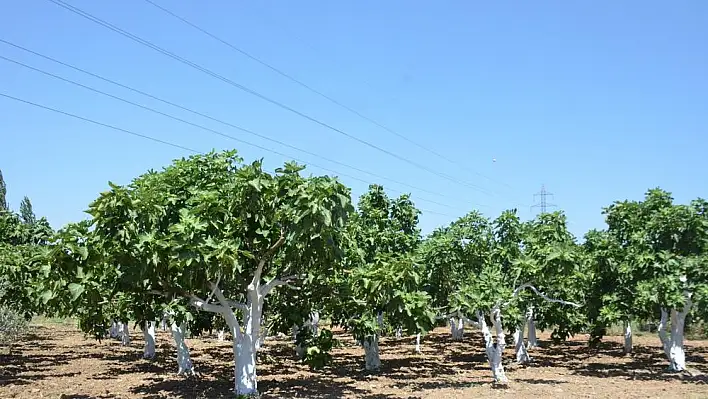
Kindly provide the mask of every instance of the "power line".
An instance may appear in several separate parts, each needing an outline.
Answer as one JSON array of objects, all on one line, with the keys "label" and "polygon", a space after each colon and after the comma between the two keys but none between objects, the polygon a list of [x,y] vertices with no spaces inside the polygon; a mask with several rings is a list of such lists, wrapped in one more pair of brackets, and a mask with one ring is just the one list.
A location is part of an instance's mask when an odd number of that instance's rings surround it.
[{"label": "power line", "polygon": [[[413,189],[441,197],[447,197],[441,193],[429,190],[412,185],[329,158],[256,132],[180,105],[99,75],[13,43],[0,38],[1,42],[59,64],[134,92],[194,114],[239,130],[255,136],[339,165],[381,179]],[[5,60],[54,78],[112,98],[129,104],[170,118],[230,139],[268,151],[273,151],[227,134],[204,127],[164,113],[155,109],[135,103],[74,81],[39,69],[1,55],[0,58]],[[449,208],[455,208],[450,205],[431,200],[420,198],[421,200]],[[289,155],[278,153],[277,154],[298,160]],[[309,163],[313,166],[321,168],[319,165]],[[482,207],[488,207],[482,204],[475,204]]]},{"label": "power line", "polygon": [[[67,116],[86,122],[110,129],[169,146],[197,154],[204,154],[204,152],[200,151],[178,144],[159,139],[145,134],[139,133],[113,125],[101,122],[85,117],[55,108],[20,98],[1,92],[0,97],[2,97],[49,111]],[[449,217],[455,217],[452,215],[418,208],[423,212],[431,213]],[[361,181],[368,184],[365,180],[343,174],[339,174],[341,175]],[[315,167],[334,173],[338,172],[317,166]],[[392,191],[402,193],[401,191],[389,189]],[[276,172],[267,170],[272,173]]]},{"label": "power line", "polygon": [[[143,0],[147,3],[202,33],[223,44],[235,51],[265,67],[306,89],[378,127],[448,162],[494,182],[494,179],[468,168],[462,164],[432,149],[413,140],[381,123],[374,119],[363,114],[355,109],[328,95],[320,91],[287,73],[240,48],[228,41],[212,33],[183,17],[151,0]],[[511,186],[499,181],[501,183],[511,188]]]},{"label": "power line", "polygon": [[105,21],[61,0],[47,0],[82,17],[109,29],[145,46],[218,79],[252,95],[326,128],[358,142],[437,176],[458,184],[472,188],[488,195],[493,195],[488,190],[473,184],[456,179],[451,176],[434,170],[414,161],[355,136],[293,108],[283,103],[268,97],[254,90],[242,85],[182,57],[162,48],[147,40],[141,38]]},{"label": "power line", "polygon": [[547,207],[556,207],[556,204],[547,203],[546,197],[550,196],[552,197],[554,193],[547,192],[543,184],[540,192],[534,194],[534,202],[536,197],[540,197],[540,202],[535,204],[530,207],[533,208],[540,208],[540,213],[542,214],[546,213]]},{"label": "power line", "polygon": [[[80,83],[31,66],[23,63],[0,55],[0,59],[13,63],[54,78],[83,88],[88,90],[140,108],[192,126],[223,137],[279,155],[284,157],[293,159],[304,164],[308,164],[315,167],[355,179],[368,184],[366,180],[361,179],[335,171],[313,163],[305,161],[266,147],[246,141],[224,133],[183,119],[143,105],[125,99]],[[417,197],[419,200],[452,209],[455,208],[447,204],[424,198]],[[380,178],[392,181],[399,184],[408,186],[408,184],[376,175]],[[409,186],[415,189],[427,191],[413,186]],[[395,191],[401,192],[399,189]]]}]

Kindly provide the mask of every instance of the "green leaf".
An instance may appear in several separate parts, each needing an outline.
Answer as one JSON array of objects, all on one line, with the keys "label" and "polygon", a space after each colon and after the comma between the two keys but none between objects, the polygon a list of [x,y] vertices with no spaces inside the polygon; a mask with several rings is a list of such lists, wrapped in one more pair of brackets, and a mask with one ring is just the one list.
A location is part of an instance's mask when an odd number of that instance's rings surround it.
[{"label": "green leaf", "polygon": [[75,283],[71,283],[67,286],[71,294],[72,300],[73,301],[75,301],[84,291],[84,286],[80,284]]}]

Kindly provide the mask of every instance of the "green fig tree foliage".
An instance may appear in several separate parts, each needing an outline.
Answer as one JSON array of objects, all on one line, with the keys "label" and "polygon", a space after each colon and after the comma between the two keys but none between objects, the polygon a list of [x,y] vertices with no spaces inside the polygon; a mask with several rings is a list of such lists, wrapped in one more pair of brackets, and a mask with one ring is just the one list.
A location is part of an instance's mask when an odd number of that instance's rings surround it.
[{"label": "green fig tree foliage", "polygon": [[[706,319],[706,307],[696,305],[705,304],[708,282],[705,264],[708,245],[708,222],[706,201],[698,198],[687,205],[675,204],[670,193],[657,188],[648,190],[643,201],[617,201],[603,211],[606,216],[608,241],[621,249],[616,257],[620,276],[630,283],[627,288],[615,285],[615,290],[609,289],[603,296],[604,301],[599,304],[597,313],[609,320],[620,318],[644,318],[651,314],[659,318],[659,334],[671,371],[681,371],[685,369],[685,354],[683,345],[684,329],[689,313],[696,319]],[[666,330],[670,320],[671,332],[669,337]]]},{"label": "green fig tree foliage", "polygon": [[[224,318],[232,336],[235,365],[235,393],[248,395],[257,393],[256,352],[261,345],[264,299],[277,287],[297,283],[305,273],[326,273],[341,255],[336,232],[343,227],[352,209],[349,189],[332,177],[302,177],[303,167],[290,162],[272,174],[265,171],[260,160],[246,165],[234,150],[179,159],[159,172],[149,171],[126,186],[113,186],[91,205],[90,212],[95,222],[95,233],[123,274],[122,281],[137,290],[171,298],[184,298],[196,309],[217,314]],[[299,289],[306,290],[307,286],[301,283]]]},{"label": "green fig tree foliage", "polygon": [[[543,213],[526,224],[523,245],[523,255],[521,263],[524,267],[522,276],[525,282],[529,282],[549,296],[555,298],[567,298],[579,303],[586,303],[585,297],[589,283],[588,273],[582,249],[576,242],[574,237],[567,229],[566,215],[560,212]],[[564,340],[584,329],[587,324],[586,310],[572,306],[567,306],[561,302],[549,301],[538,295],[531,295],[528,291],[524,297],[527,318],[529,323],[538,323],[532,328],[552,329],[551,338],[555,341]]]},{"label": "green fig tree foliage", "polygon": [[434,307],[439,311],[438,318],[447,318],[450,324],[452,336],[455,340],[462,339],[464,334],[464,323],[468,316],[463,313],[458,303],[451,301],[455,293],[476,276],[483,269],[494,244],[493,236],[490,221],[477,211],[473,211],[443,228],[436,229],[423,243],[420,250],[422,261],[426,266],[426,291],[430,293]]},{"label": "green fig tree foliage", "polygon": [[[514,210],[504,211],[491,225],[494,243],[486,252],[477,254],[481,262],[481,267],[473,277],[453,296],[452,301],[467,314],[476,314],[476,323],[481,329],[484,336],[487,356],[495,382],[503,384],[508,382],[502,363],[502,356],[506,343],[506,330],[518,331],[523,328],[524,312],[529,306],[541,306],[535,301],[534,296],[540,297],[544,302],[579,307],[578,304],[550,297],[546,292],[557,293],[566,293],[558,285],[562,283],[553,273],[562,266],[571,267],[566,264],[572,261],[572,255],[563,253],[564,246],[548,242],[547,238],[552,238],[554,242],[563,237],[564,229],[554,225],[559,221],[564,223],[563,215],[542,215],[538,220],[527,225],[522,223]],[[523,337],[517,336],[517,360],[522,361],[526,353],[523,343]],[[540,312],[538,316],[547,317],[556,316],[549,307]],[[548,224],[555,228],[555,234],[545,231]],[[547,320],[548,325],[558,322],[553,320]],[[544,230],[550,237],[545,238]],[[487,322],[491,322],[492,330]]]},{"label": "green fig tree foliage", "polygon": [[345,269],[337,283],[338,309],[333,319],[337,323],[345,326],[365,348],[365,369],[372,371],[380,367],[378,341],[384,330],[384,323],[412,334],[424,333],[433,325],[434,315],[430,308],[430,297],[423,289],[424,269],[416,255],[421,239],[418,223],[419,212],[407,194],[391,200],[380,185],[371,185],[368,192],[360,197],[358,213],[350,221],[347,230],[349,236]]}]

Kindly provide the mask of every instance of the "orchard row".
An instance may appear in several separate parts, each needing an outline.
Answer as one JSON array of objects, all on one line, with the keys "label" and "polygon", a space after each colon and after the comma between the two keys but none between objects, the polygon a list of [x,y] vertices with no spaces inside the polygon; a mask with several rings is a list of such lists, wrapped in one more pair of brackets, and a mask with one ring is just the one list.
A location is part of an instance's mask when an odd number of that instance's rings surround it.
[{"label": "orchard row", "polygon": [[154,329],[160,323],[170,328],[177,347],[178,373],[193,373],[184,331],[197,335],[214,329],[233,338],[235,393],[247,395],[257,393],[256,354],[268,335],[292,332],[299,356],[315,369],[328,363],[333,342],[331,331],[318,326],[320,318],[347,329],[362,346],[367,370],[380,368],[378,339],[388,333],[416,335],[418,351],[421,337],[438,323],[449,322],[453,339],[460,339],[466,324],[482,331],[488,360],[495,382],[507,383],[502,360],[508,334],[512,334],[517,362],[528,362],[536,341],[536,329],[552,330],[552,339],[563,340],[577,333],[590,332],[592,345],[600,341],[608,325],[625,323],[625,351],[631,351],[631,321],[655,321],[671,371],[685,369],[683,334],[686,323],[707,319],[708,299],[708,203],[700,198],[687,205],[674,204],[669,193],[658,189],[648,191],[644,200],[616,202],[604,209],[607,229],[588,232],[581,243],[568,231],[563,212],[544,213],[530,221],[522,221],[513,209],[492,220],[475,211],[423,238],[417,226],[419,213],[408,195],[390,199],[381,186],[372,185],[354,208],[349,189],[332,176],[304,177],[302,167],[289,162],[272,174],[263,170],[261,162],[245,163],[232,150],[177,160],[160,172],[149,171],[124,186],[112,185],[88,206],[89,219],[52,231],[46,221],[0,209],[0,300],[29,316],[77,317],[81,329],[100,340],[110,335],[129,342],[129,319],[144,329],[145,357],[155,356]]}]

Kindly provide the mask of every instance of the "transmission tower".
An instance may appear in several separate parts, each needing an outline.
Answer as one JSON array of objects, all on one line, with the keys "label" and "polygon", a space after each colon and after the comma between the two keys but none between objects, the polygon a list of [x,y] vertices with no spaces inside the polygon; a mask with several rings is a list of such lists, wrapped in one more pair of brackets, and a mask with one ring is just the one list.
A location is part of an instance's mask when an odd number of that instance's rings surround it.
[{"label": "transmission tower", "polygon": [[545,185],[542,185],[540,192],[534,194],[534,200],[535,202],[537,197],[541,197],[540,198],[539,202],[531,206],[531,208],[540,208],[540,214],[546,213],[548,207],[556,207],[556,205],[551,203],[547,203],[547,197],[551,196],[552,198],[553,194],[545,190]]}]

